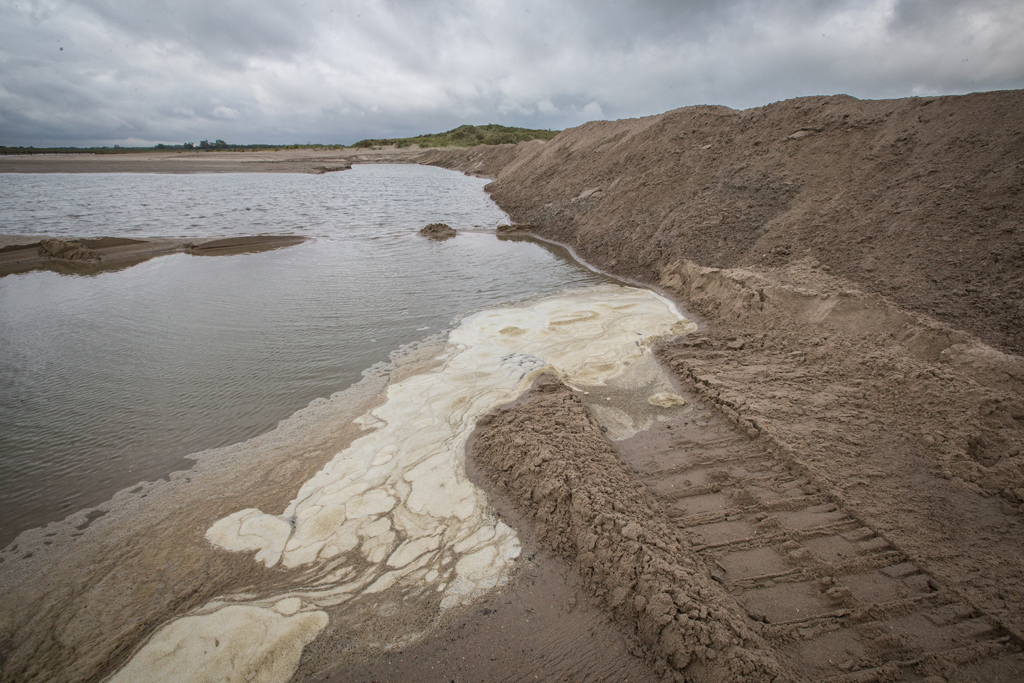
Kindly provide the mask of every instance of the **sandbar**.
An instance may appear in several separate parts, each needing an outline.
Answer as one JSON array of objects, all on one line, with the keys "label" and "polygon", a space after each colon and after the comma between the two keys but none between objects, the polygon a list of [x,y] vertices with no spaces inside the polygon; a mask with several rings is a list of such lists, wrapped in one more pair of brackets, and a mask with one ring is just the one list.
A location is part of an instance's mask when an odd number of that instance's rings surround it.
[{"label": "sandbar", "polygon": [[309,237],[297,235],[262,235],[220,238],[145,238],[141,239],[114,237],[82,238],[58,238],[43,236],[10,235],[0,237],[0,276],[36,270],[49,270],[61,273],[86,275],[127,268],[155,257],[177,253],[205,256],[215,256],[262,252],[296,245],[308,241]]}]

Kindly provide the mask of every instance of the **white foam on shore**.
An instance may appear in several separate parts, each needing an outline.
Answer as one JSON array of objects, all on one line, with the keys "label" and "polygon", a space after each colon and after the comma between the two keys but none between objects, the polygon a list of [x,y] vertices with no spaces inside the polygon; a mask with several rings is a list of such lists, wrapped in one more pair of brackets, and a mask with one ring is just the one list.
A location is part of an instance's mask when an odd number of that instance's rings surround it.
[{"label": "white foam on shore", "polygon": [[[273,515],[250,507],[217,521],[205,535],[215,545],[233,552],[254,552],[256,561],[295,572],[296,585],[289,594],[238,604],[219,602],[161,628],[113,680],[171,680],[171,671],[187,671],[189,680],[242,680],[285,681],[293,675],[301,650],[328,624],[324,610],[360,595],[383,592],[397,586],[427,586],[442,594],[441,609],[465,603],[506,581],[520,546],[514,530],[495,518],[484,494],[465,477],[465,444],[478,419],[497,406],[514,401],[542,371],[555,374],[572,387],[582,390],[622,383],[630,374],[649,375],[651,342],[695,329],[669,301],[649,291],[607,284],[548,298],[524,306],[489,310],[468,317],[450,335],[445,358],[439,367],[388,386],[385,403],[357,421],[367,431],[307,482],[283,512]],[[212,633],[218,633],[216,647],[209,645]]]}]

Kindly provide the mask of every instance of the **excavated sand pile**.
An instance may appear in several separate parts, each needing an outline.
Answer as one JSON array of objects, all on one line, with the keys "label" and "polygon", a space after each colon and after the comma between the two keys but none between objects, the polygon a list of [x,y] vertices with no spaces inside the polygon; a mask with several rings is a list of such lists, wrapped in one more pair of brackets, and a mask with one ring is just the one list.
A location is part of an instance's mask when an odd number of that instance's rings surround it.
[{"label": "excavated sand pile", "polygon": [[951,97],[861,101],[845,96],[799,98],[739,112],[723,107],[689,107],[646,118],[587,124],[564,132],[551,141],[435,154],[433,163],[496,178],[491,195],[517,222],[537,224],[538,234],[573,246],[585,259],[620,274],[656,282],[665,267],[684,258],[708,267],[778,267],[809,256],[864,290],[967,331],[1005,351],[1024,352],[1024,225],[1024,90]]},{"label": "excavated sand pile", "polygon": [[[963,96],[866,102],[843,96],[796,99],[742,112],[717,107],[691,107],[644,119],[585,124],[546,143],[436,154],[424,161],[497,178],[487,189],[517,224],[533,224],[533,235],[567,245],[586,260],[612,273],[661,288],[703,322],[700,332],[662,346],[657,355],[695,405],[709,412],[711,422],[656,426],[645,436],[590,446],[590,454],[614,449],[674,523],[653,535],[721,584],[734,605],[708,617],[726,630],[737,612],[763,640],[743,643],[799,680],[1018,680],[1024,676],[1024,303],[1024,90]],[[696,656],[673,656],[661,640],[670,634],[647,632],[646,645],[684,677],[701,678],[699,640],[683,640]],[[592,590],[632,630],[650,629],[644,611],[603,597],[604,581],[594,580]],[[570,416],[572,409],[523,405],[517,414],[521,430]],[[550,483],[534,481],[544,469],[522,475],[545,529]],[[631,542],[611,535],[605,539],[614,569],[628,572]],[[587,551],[555,535],[550,542],[588,570]],[[564,434],[531,435],[533,449],[557,452]],[[629,506],[633,490],[624,484],[609,494],[612,506]],[[484,444],[477,454],[485,462],[509,457],[501,446]],[[580,476],[569,492],[594,491],[595,481]],[[675,589],[687,591],[696,579],[678,576]]]}]

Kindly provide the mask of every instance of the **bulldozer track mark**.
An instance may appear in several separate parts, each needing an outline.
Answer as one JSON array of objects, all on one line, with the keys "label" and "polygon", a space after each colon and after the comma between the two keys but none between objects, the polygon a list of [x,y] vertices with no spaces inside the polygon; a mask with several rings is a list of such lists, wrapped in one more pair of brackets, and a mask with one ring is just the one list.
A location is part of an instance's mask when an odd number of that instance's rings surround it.
[{"label": "bulldozer track mark", "polygon": [[619,443],[620,453],[661,504],[666,514],[691,541],[690,551],[701,557],[712,575],[732,595],[753,626],[804,680],[837,683],[870,683],[874,681],[1017,680],[1024,670],[1024,642],[995,618],[983,612],[919,566],[915,559],[845,508],[839,498],[823,488],[798,464],[791,463],[716,415],[706,420],[659,423],[641,438]]}]

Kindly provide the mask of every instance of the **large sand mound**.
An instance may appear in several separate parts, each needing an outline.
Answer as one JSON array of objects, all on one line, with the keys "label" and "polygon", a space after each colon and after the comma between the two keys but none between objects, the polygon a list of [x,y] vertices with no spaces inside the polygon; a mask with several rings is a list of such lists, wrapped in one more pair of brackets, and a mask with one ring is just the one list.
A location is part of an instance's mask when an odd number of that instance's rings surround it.
[{"label": "large sand mound", "polygon": [[968,331],[1002,350],[1024,352],[1024,90],[951,97],[864,101],[845,96],[799,98],[739,112],[723,107],[690,107],[640,119],[590,123],[564,132],[551,141],[436,155],[435,163],[495,177],[492,196],[516,221],[537,224],[539,234],[571,245],[585,258],[616,273],[655,282],[664,266],[685,258],[707,267],[778,266],[809,256],[864,289]]},{"label": "large sand mound", "polygon": [[[718,107],[691,107],[644,119],[586,124],[547,142],[428,155],[423,161],[497,178],[487,189],[512,218],[612,273],[660,287],[704,321],[701,332],[663,346],[658,354],[703,417],[660,425],[632,439],[567,448],[563,432],[536,426],[581,423],[572,401],[537,400],[495,418],[477,442],[476,458],[531,514],[540,536],[582,568],[594,595],[669,668],[693,681],[707,675],[743,680],[743,657],[708,658],[698,633],[672,651],[675,617],[659,631],[650,627],[645,571],[631,567],[632,540],[611,534],[599,542],[610,562],[594,568],[583,537],[549,491],[576,498],[599,492],[610,476],[581,470],[601,453],[616,452],[653,497],[644,533],[670,550],[668,560],[698,567],[672,586],[685,593],[711,579],[726,590],[708,602],[708,628],[748,629],[760,638],[740,638],[767,666],[758,672],[789,671],[796,680],[1020,680],[1024,673],[1024,480],[1024,195],[1024,90],[951,97],[865,102],[846,97],[803,98],[740,112]],[[624,470],[607,506],[629,515],[634,488]],[[548,451],[561,457],[510,478],[505,466]],[[523,443],[501,437],[501,431],[523,433]]]}]

